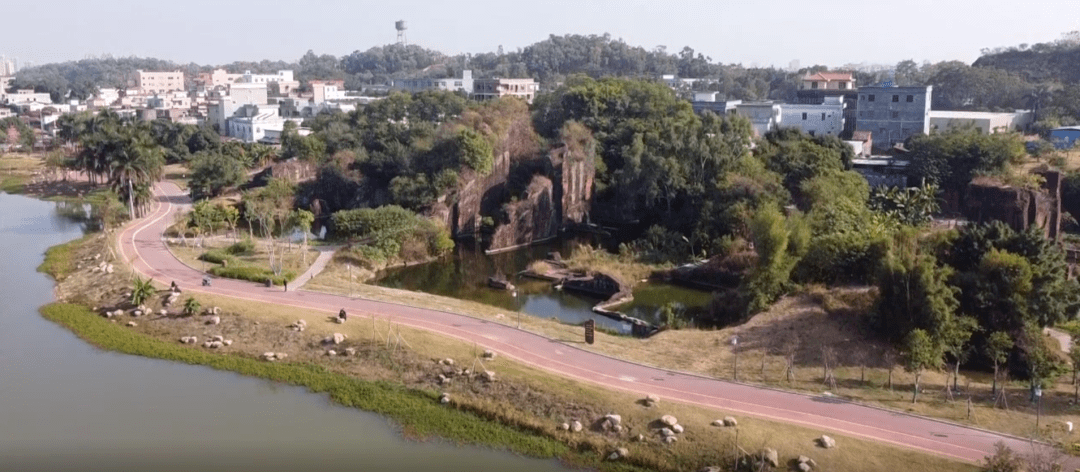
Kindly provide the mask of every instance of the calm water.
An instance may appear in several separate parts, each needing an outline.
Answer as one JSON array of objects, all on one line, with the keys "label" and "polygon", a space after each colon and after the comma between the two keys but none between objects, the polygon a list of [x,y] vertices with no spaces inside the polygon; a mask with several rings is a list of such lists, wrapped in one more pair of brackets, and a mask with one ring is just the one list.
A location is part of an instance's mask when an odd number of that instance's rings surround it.
[{"label": "calm water", "polygon": [[527,460],[508,453],[472,447],[457,447],[436,441],[419,443],[403,440],[393,426],[380,416],[332,405],[325,396],[308,393],[303,389],[204,368],[101,351],[88,345],[67,331],[41,318],[36,309],[52,300],[52,280],[34,271],[47,247],[81,236],[81,224],[59,215],[55,204],[0,193],[0,258],[4,263],[4,279],[0,286],[0,452],[0,471],[180,471],[203,470],[265,471],[334,470],[409,471],[565,471],[556,461]]},{"label": "calm water", "polygon": [[[423,292],[471,300],[512,310],[520,308],[524,313],[543,318],[554,318],[567,323],[577,324],[593,318],[599,326],[625,333],[630,333],[630,325],[592,312],[592,306],[604,300],[579,294],[554,290],[549,282],[514,276],[519,272],[526,269],[531,262],[543,258],[551,251],[558,251],[565,256],[570,254],[574,240],[560,243],[543,244],[507,253],[486,255],[482,251],[459,247],[453,256],[435,262],[383,271],[373,283],[377,285]],[[634,289],[634,302],[615,308],[620,312],[656,324],[660,322],[658,312],[666,303],[675,302],[687,319],[694,318],[711,300],[711,293],[659,283],[643,283]],[[487,284],[488,277],[500,271],[517,286],[517,297],[507,291],[490,288]]]}]

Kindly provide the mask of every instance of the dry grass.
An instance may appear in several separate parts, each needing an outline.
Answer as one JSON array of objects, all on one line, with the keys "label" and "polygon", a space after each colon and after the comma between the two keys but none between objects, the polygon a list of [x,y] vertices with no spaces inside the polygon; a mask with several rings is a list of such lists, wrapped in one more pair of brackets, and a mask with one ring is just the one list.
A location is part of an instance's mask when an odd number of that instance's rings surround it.
[{"label": "dry grass", "polygon": [[569,269],[577,271],[592,271],[599,272],[616,277],[622,282],[632,287],[640,281],[648,278],[653,272],[668,267],[645,264],[634,260],[630,258],[612,254],[605,250],[586,245],[579,245],[574,248],[570,256],[564,260]]}]

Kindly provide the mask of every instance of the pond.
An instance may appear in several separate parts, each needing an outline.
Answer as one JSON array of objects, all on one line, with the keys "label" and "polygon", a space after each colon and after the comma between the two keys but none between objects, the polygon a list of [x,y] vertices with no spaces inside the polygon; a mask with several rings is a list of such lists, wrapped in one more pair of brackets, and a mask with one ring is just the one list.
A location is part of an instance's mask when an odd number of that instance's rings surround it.
[{"label": "pond", "polygon": [[[532,262],[546,257],[551,252],[556,251],[569,256],[574,245],[582,243],[581,239],[567,239],[560,241],[536,245],[509,252],[488,255],[479,250],[459,245],[452,256],[433,262],[383,271],[371,283],[381,286],[428,293],[475,301],[544,318],[555,318],[565,323],[578,324],[590,319],[596,320],[597,326],[622,333],[630,333],[631,325],[593,312],[591,308],[603,299],[554,289],[550,282],[516,276]],[[634,301],[613,309],[656,325],[662,323],[659,313],[664,304],[675,303],[683,318],[692,319],[702,312],[711,299],[711,293],[663,283],[650,282],[638,284],[633,291]],[[515,297],[512,292],[490,288],[487,279],[498,272],[504,274],[517,288]]]},{"label": "pond", "polygon": [[459,447],[439,441],[418,442],[404,440],[397,429],[381,416],[332,404],[325,395],[213,369],[98,350],[38,315],[37,308],[53,300],[53,281],[36,271],[46,248],[81,236],[84,227],[74,207],[0,193],[0,230],[5,242],[0,249],[5,268],[0,294],[0,415],[0,471],[126,471],[257,470],[261,471],[338,470],[420,471],[431,470],[490,470],[547,471],[568,470],[554,460],[534,460],[480,447]]}]

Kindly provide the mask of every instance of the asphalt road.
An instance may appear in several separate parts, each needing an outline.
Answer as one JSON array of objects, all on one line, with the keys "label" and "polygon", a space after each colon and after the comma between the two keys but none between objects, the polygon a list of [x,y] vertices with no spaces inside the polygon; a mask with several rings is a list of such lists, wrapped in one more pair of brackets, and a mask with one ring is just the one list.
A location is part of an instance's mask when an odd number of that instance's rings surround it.
[{"label": "asphalt road", "polygon": [[[641,395],[656,394],[666,401],[677,401],[716,409],[718,418],[727,415],[753,417],[808,427],[825,433],[857,437],[977,463],[991,453],[996,442],[1002,441],[1019,453],[1031,452],[1032,445],[1025,439],[979,430],[959,425],[851,403],[834,398],[807,395],[757,387],[637,364],[584,350],[567,341],[552,339],[494,322],[438,311],[309,291],[282,292],[282,288],[229,279],[214,279],[212,287],[201,287],[203,273],[184,264],[173,256],[164,243],[162,233],[174,220],[173,214],[191,201],[175,184],[164,182],[155,187],[158,203],[151,214],[130,225],[120,233],[121,253],[137,272],[166,284],[174,280],[187,291],[202,292],[248,300],[322,311],[333,314],[343,307],[351,314],[391,318],[396,323],[435,332],[494,350],[505,356],[559,375]],[[1071,459],[1067,471],[1075,468]]]}]

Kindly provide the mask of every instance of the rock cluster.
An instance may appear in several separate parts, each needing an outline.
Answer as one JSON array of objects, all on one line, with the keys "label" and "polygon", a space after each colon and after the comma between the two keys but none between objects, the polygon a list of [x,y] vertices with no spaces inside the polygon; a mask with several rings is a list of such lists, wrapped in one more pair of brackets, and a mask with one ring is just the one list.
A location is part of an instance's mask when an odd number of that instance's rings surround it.
[{"label": "rock cluster", "polygon": [[204,315],[208,316],[213,315],[219,315],[221,314],[221,310],[219,307],[215,306],[213,307],[207,308],[204,313]]},{"label": "rock cluster", "polygon": [[681,434],[684,430],[675,417],[670,415],[663,415],[658,421],[667,427],[660,428],[658,431],[661,437],[662,442],[669,444],[676,442],[678,440],[675,434]]},{"label": "rock cluster", "polygon": [[617,414],[607,414],[598,421],[600,430],[604,432],[621,433],[623,429],[621,422],[621,416]]},{"label": "rock cluster", "polygon": [[816,462],[812,459],[806,456],[800,455],[796,461],[796,469],[802,472],[808,472],[817,468]]},{"label": "rock cluster", "polygon": [[446,404],[450,402],[450,398],[449,394],[444,392],[440,395],[439,399],[439,403],[442,404]]},{"label": "rock cluster", "polygon": [[302,332],[306,329],[307,325],[306,321],[304,319],[300,319],[292,324],[288,326],[288,328],[298,332]]},{"label": "rock cluster", "polygon": [[116,317],[123,315],[124,311],[121,309],[117,309],[119,310],[110,311],[106,311],[101,315],[107,318],[111,318]]},{"label": "rock cluster", "polygon": [[184,344],[194,344],[196,343],[198,338],[195,336],[184,336],[179,339],[179,343],[180,342]]},{"label": "rock cluster", "polygon": [[644,405],[648,407],[652,407],[658,404],[660,400],[659,396],[650,394],[643,400]]},{"label": "rock cluster", "polygon": [[259,357],[263,360],[267,361],[271,361],[284,360],[288,356],[287,353],[279,352],[280,353],[270,352],[265,352]]},{"label": "rock cluster", "polygon": [[113,265],[103,261],[98,265],[91,268],[90,272],[95,273],[100,272],[106,274],[110,274],[114,273],[114,267]]},{"label": "rock cluster", "polygon": [[823,435],[816,440],[819,446],[827,449],[832,448],[836,446],[835,440],[827,435]]},{"label": "rock cluster", "polygon": [[163,303],[163,305],[167,307],[175,304],[178,299],[180,294],[176,292],[170,292],[169,294]]},{"label": "rock cluster", "polygon": [[333,333],[332,335],[325,338],[322,341],[323,344],[330,344],[337,345],[342,343],[347,337],[346,335],[339,333]]}]

